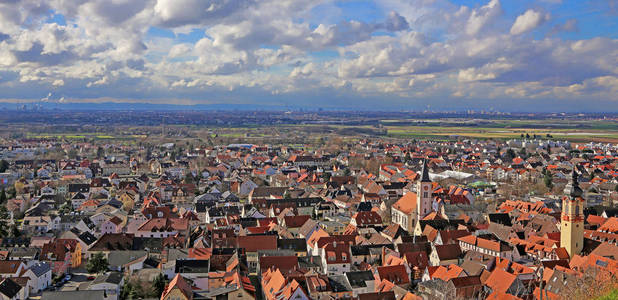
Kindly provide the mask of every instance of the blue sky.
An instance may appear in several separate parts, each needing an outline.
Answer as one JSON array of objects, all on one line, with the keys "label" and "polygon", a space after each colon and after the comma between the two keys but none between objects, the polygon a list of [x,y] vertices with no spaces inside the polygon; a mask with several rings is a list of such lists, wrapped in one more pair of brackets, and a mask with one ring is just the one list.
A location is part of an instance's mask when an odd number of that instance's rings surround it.
[{"label": "blue sky", "polygon": [[95,0],[82,2],[22,0],[0,3],[0,102],[101,102],[106,101],[192,104],[241,103],[314,107],[405,109],[421,110],[428,107],[441,110],[482,109],[560,111],[618,111],[618,1],[531,0],[386,0],[378,1],[348,0]]}]

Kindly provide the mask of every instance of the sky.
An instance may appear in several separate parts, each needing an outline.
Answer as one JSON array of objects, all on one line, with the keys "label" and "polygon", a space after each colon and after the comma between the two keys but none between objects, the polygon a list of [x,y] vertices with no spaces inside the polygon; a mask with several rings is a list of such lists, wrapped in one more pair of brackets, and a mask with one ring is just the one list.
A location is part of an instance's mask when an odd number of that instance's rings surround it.
[{"label": "sky", "polygon": [[467,109],[505,111],[618,111],[618,0],[379,0],[46,0],[0,0],[0,102],[131,102],[169,104],[239,104],[386,110],[458,110]]}]

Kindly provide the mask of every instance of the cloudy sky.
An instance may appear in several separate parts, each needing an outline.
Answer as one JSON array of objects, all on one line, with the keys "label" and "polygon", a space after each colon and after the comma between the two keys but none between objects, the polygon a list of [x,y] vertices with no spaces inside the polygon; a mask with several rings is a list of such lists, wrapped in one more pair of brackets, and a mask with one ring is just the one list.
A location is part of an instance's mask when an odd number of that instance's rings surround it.
[{"label": "cloudy sky", "polygon": [[32,101],[71,102],[114,101],[187,104],[241,103],[311,107],[334,107],[390,109],[483,109],[536,111],[618,111],[618,0],[487,0],[483,1],[461,0],[186,0],[0,0],[0,101]]}]

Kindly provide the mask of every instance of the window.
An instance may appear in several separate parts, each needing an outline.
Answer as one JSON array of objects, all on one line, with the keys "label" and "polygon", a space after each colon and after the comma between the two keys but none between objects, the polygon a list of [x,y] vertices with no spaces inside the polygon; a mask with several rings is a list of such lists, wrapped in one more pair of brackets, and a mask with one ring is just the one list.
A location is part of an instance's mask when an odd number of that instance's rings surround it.
[{"label": "window", "polygon": [[423,195],[424,198],[427,198],[428,196],[428,192],[424,192]]}]

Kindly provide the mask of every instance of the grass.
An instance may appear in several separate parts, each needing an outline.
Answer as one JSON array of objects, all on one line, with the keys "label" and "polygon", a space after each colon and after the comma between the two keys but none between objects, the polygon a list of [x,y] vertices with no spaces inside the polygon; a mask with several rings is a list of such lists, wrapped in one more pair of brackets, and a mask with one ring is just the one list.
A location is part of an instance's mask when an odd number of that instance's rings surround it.
[{"label": "grass", "polygon": [[605,142],[618,141],[618,130],[611,130],[607,129],[603,130],[595,129],[539,128],[525,128],[519,127],[515,128],[503,127],[450,126],[412,126],[408,125],[402,126],[395,126],[385,125],[388,131],[388,136],[411,138],[430,138],[443,139],[452,136],[457,136],[473,138],[496,139],[508,139],[519,138],[523,134],[537,135],[544,137],[549,133],[554,139],[574,141],[572,142],[594,141]]},{"label": "grass", "polygon": [[618,288],[614,289],[607,294],[597,298],[597,300],[613,300],[618,299]]}]

